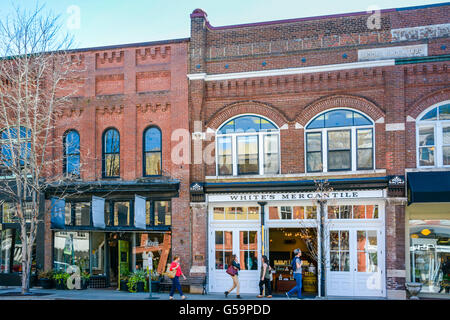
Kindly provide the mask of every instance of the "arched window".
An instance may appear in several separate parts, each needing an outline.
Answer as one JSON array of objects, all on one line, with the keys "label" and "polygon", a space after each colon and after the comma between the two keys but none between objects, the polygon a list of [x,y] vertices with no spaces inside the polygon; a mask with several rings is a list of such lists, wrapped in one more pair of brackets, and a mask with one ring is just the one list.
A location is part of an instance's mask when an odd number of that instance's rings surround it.
[{"label": "arched window", "polygon": [[251,115],[245,115],[231,119],[221,126],[217,132],[216,147],[217,153],[217,175],[276,174],[280,173],[279,158],[279,129],[270,121],[259,116]]},{"label": "arched window", "polygon": [[1,132],[1,153],[0,166],[7,167],[19,167],[25,164],[25,160],[30,156],[31,146],[31,131],[25,127],[21,126],[18,131],[16,126],[9,129],[6,129]]},{"label": "arched window", "polygon": [[306,126],[305,137],[306,168],[307,172],[348,171],[374,169],[374,124],[369,118],[356,111],[344,109],[338,109],[325,112],[317,116]]},{"label": "arched window", "polygon": [[112,128],[105,131],[103,137],[103,177],[111,178],[112,177],[120,177],[120,137],[119,132],[115,129]]},{"label": "arched window", "polygon": [[80,138],[79,133],[75,130],[69,130],[64,136],[63,145],[64,143],[64,173],[67,175],[80,175]]},{"label": "arched window", "polygon": [[150,176],[161,175],[161,160],[162,156],[161,151],[161,132],[159,128],[155,127],[149,127],[144,132],[144,144],[143,148],[144,154],[144,176]]},{"label": "arched window", "polygon": [[444,101],[426,110],[418,117],[416,130],[417,152],[417,163],[418,167],[439,167],[450,166],[450,101]]}]

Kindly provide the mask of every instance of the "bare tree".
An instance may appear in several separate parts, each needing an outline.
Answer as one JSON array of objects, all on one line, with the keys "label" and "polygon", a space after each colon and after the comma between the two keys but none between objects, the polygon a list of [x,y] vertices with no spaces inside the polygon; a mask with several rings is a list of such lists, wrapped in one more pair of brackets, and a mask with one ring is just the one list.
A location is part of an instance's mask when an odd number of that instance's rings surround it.
[{"label": "bare tree", "polygon": [[330,199],[329,194],[334,190],[329,184],[328,180],[314,180],[316,191],[315,201],[318,206],[317,214],[319,223],[318,228],[312,228],[302,220],[300,220],[301,227],[300,231],[309,251],[308,256],[317,263],[320,268],[321,275],[320,292],[321,297],[325,295],[325,271],[328,266],[329,268],[329,262],[325,253],[326,243],[329,243],[330,237],[329,230],[331,226],[331,219],[326,219],[327,213],[325,210],[325,206]]},{"label": "bare tree", "polygon": [[0,75],[0,142],[1,146],[0,165],[1,169],[0,193],[7,197],[13,208],[10,212],[10,218],[20,224],[20,237],[22,244],[22,294],[28,294],[32,263],[32,252],[39,223],[39,209],[43,201],[42,195],[47,186],[72,178],[61,171],[63,158],[57,150],[62,150],[60,137],[55,137],[58,115],[64,108],[71,104],[71,98],[77,90],[76,81],[79,74],[68,52],[73,40],[66,34],[62,35],[60,17],[46,11],[43,6],[37,6],[33,9],[27,10],[16,7],[14,13],[5,20],[0,21]]}]

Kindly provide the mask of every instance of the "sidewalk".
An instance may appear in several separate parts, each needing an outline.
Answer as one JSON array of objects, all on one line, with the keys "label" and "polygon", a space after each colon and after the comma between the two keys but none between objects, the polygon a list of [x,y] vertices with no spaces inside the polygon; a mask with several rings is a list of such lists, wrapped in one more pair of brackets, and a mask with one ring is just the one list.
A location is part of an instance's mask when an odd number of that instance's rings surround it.
[{"label": "sidewalk", "polygon": [[[149,296],[149,292],[141,293],[132,293],[110,289],[67,290],[43,289],[36,287],[31,288],[30,292],[37,295],[24,296],[16,295],[8,295],[12,293],[20,293],[20,287],[10,287],[8,288],[0,289],[0,300],[146,300]],[[287,300],[286,296],[281,294],[275,295],[271,298],[257,298],[255,294],[241,294],[242,299],[237,299],[235,294],[231,293],[226,300]],[[205,295],[185,293],[188,300],[225,300],[224,295],[219,293],[210,293]],[[160,299],[157,300],[169,300],[169,293],[166,292],[154,293],[151,295]],[[305,296],[303,300],[315,300],[316,296]],[[180,296],[177,292],[174,296],[174,300],[180,300]]]}]

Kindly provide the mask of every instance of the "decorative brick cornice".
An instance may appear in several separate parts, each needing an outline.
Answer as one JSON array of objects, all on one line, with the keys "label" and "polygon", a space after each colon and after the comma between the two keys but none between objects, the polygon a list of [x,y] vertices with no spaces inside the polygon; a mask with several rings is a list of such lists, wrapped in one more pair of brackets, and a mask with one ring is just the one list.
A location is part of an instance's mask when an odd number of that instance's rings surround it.
[{"label": "decorative brick cornice", "polygon": [[411,117],[415,119],[419,116],[419,114],[431,106],[435,104],[443,101],[450,100],[450,86],[433,92],[429,94],[422,97],[413,103],[407,108],[406,115]]},{"label": "decorative brick cornice", "polygon": [[162,112],[164,112],[168,111],[170,107],[170,103],[168,102],[164,102],[166,103],[155,103],[137,104],[136,107],[138,112],[145,113],[149,111],[153,112],[153,113],[159,110]]},{"label": "decorative brick cornice", "polygon": [[62,118],[66,117],[67,118],[76,117],[80,117],[82,113],[84,110],[84,108],[79,108],[75,107],[73,108],[68,108],[60,110],[56,113],[58,117],[58,118]]},{"label": "decorative brick cornice", "polygon": [[122,114],[123,112],[124,107],[123,105],[119,105],[117,106],[110,106],[98,107],[96,108],[96,112],[104,115],[106,114],[110,114],[111,115],[115,113],[118,114]]},{"label": "decorative brick cornice", "polygon": [[223,123],[228,119],[241,114],[255,114],[260,115],[267,118],[275,123],[279,127],[283,126],[285,123],[289,122],[286,116],[280,111],[275,108],[271,105],[267,103],[251,100],[246,101],[236,102],[225,106],[218,111],[213,114],[206,122],[206,127],[216,129]]},{"label": "decorative brick cornice", "polygon": [[333,96],[328,96],[315,101],[303,108],[296,117],[295,121],[305,127],[308,121],[320,113],[329,109],[336,108],[349,108],[361,111],[366,114],[375,122],[380,118],[385,117],[385,113],[379,106],[365,98],[357,96],[345,95],[331,95]]}]

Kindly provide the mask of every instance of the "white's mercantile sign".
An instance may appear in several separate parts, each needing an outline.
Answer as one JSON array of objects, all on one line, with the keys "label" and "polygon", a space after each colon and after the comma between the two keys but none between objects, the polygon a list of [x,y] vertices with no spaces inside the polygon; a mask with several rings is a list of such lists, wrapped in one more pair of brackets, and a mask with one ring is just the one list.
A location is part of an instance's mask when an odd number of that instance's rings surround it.
[{"label": "white's mercantile sign", "polygon": [[[310,200],[314,200],[319,198],[320,194],[316,192],[290,192],[286,193],[251,193],[229,194],[208,194],[208,202],[225,202],[248,201],[275,201]],[[385,195],[384,190],[352,190],[348,191],[334,191],[324,194],[324,198],[331,199],[354,199],[377,198],[383,198]]]},{"label": "white's mercantile sign", "polygon": [[387,47],[371,49],[366,49],[358,50],[358,61],[380,60],[389,59],[402,58],[419,57],[428,56],[427,44],[422,44],[420,45],[403,46],[391,47]]}]

